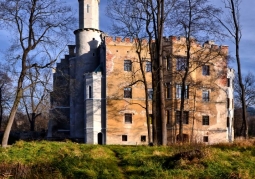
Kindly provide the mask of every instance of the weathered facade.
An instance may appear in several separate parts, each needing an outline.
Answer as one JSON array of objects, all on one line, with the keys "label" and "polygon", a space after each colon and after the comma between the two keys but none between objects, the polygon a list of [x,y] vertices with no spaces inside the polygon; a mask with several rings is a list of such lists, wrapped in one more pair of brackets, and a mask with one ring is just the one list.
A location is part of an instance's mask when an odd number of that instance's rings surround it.
[{"label": "weathered facade", "polygon": [[233,141],[233,127],[232,123],[233,119],[233,90],[232,83],[234,76],[234,71],[227,68],[227,64],[228,46],[216,46],[213,41],[207,41],[202,46],[194,40],[192,41],[191,46],[189,64],[187,62],[186,40],[183,36],[179,38],[172,36],[165,39],[164,44],[165,58],[164,79],[166,86],[166,107],[168,136],[168,143],[173,143],[178,140],[180,112],[181,92],[182,83],[187,65],[189,69],[185,83],[185,89],[183,121],[183,134],[184,140],[191,142],[197,142],[216,143],[229,141]]},{"label": "weathered facade", "polygon": [[[136,40],[107,37],[103,32],[99,30],[98,21],[99,0],[79,0],[79,29],[75,30],[76,45],[69,45],[69,54],[57,64],[53,85],[51,119],[49,126],[48,138],[60,137],[69,138],[92,144],[124,144],[129,145],[148,144],[147,121],[145,107],[148,98],[148,112],[152,114],[151,105],[152,92],[151,75],[151,64],[150,55],[145,40],[139,57],[136,47]],[[187,97],[185,101],[185,113],[187,121],[184,125],[184,137],[188,141],[212,143],[232,141],[233,137],[232,121],[233,117],[232,103],[233,95],[232,80],[234,76],[233,70],[227,69],[226,56],[229,49],[225,46],[219,47],[209,42],[202,46],[194,42],[192,46],[194,62],[187,83]],[[178,137],[178,121],[180,76],[182,72],[180,59],[185,58],[185,46],[182,38],[171,37],[165,38],[164,47],[165,54],[164,61],[164,79],[166,90],[166,106],[168,138],[168,144],[175,142]],[[146,78],[147,91],[145,89],[144,78]]]}]

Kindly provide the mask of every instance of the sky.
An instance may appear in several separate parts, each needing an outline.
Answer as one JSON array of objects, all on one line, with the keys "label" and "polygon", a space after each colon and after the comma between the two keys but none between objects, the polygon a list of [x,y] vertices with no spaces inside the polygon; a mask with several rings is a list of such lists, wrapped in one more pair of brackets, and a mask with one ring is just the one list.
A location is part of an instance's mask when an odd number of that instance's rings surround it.
[{"label": "sky", "polygon": [[[255,0],[243,0],[241,4],[241,21],[242,35],[240,51],[240,55],[242,63],[242,69],[243,73],[247,73],[249,71],[255,74],[255,69],[254,71],[255,63],[255,53],[254,55],[255,49]],[[105,31],[103,32],[109,33],[112,22],[111,19],[106,16],[106,12],[107,0],[100,0],[100,30]],[[11,35],[6,31],[0,29],[0,52],[6,49],[9,45],[8,38]],[[227,39],[220,44],[216,42],[215,43],[219,45],[229,45],[229,53],[231,56],[235,56],[234,43]],[[66,0],[67,4],[69,4],[77,13],[77,19],[78,17],[78,0]],[[211,0],[211,3],[217,6],[222,6],[222,0]],[[236,64],[232,63],[231,62],[230,67],[236,69]],[[72,30],[76,30],[78,27],[78,23],[77,26]],[[212,38],[207,40],[213,40]],[[168,35],[173,35],[172,33]]]}]

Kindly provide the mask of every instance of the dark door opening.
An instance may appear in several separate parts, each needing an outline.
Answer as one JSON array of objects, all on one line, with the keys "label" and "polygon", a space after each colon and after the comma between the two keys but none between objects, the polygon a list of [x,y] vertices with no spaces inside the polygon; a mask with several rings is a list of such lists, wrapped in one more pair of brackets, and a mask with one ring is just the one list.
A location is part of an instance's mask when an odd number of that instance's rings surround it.
[{"label": "dark door opening", "polygon": [[98,144],[101,145],[103,144],[103,135],[100,131],[100,133],[98,133]]}]

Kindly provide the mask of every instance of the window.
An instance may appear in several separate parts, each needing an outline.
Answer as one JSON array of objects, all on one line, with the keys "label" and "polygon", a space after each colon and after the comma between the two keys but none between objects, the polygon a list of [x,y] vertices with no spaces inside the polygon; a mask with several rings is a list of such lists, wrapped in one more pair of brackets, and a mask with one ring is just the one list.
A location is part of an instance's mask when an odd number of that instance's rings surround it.
[{"label": "window", "polygon": [[87,13],[89,13],[89,8],[90,8],[89,4],[87,4]]},{"label": "window", "polygon": [[122,141],[127,141],[127,135],[122,135]]},{"label": "window", "polygon": [[[189,111],[183,111],[183,124],[189,124]],[[176,122],[179,123],[180,117],[181,112],[180,111],[176,111]]]},{"label": "window", "polygon": [[131,60],[124,60],[124,71],[132,71],[132,64]]},{"label": "window", "polygon": [[[181,98],[181,91],[182,85],[178,84],[176,86],[176,98]],[[187,85],[185,85],[185,89],[184,98],[187,99],[189,98],[189,86]]]},{"label": "window", "polygon": [[187,68],[187,63],[186,58],[180,57],[179,56],[176,60],[176,70],[179,71],[185,70],[186,66]]},{"label": "window", "polygon": [[167,70],[170,70],[171,66],[171,62],[170,58],[167,58],[166,62]]},{"label": "window", "polygon": [[148,90],[148,98],[150,101],[153,97],[153,90],[154,89],[150,88]]},{"label": "window", "polygon": [[146,61],[146,65],[145,68],[146,66],[145,71],[147,72],[151,72],[152,70],[152,66],[150,61]]},{"label": "window", "polygon": [[227,117],[227,127],[229,127],[229,117]]},{"label": "window", "polygon": [[126,87],[128,88],[124,88],[124,98],[132,98],[132,88]]},{"label": "window", "polygon": [[203,136],[203,142],[208,142],[209,140],[208,136]]},{"label": "window", "polygon": [[146,142],[146,136],[142,135],[141,138],[141,142]]},{"label": "window", "polygon": [[230,98],[227,98],[227,108],[230,108]]},{"label": "window", "polygon": [[230,78],[227,78],[227,87],[230,87]]},{"label": "window", "polygon": [[125,116],[125,123],[128,124],[132,124],[132,114],[130,113],[125,113],[124,118]]},{"label": "window", "polygon": [[92,98],[92,87],[90,86],[88,86],[88,98]]},{"label": "window", "polygon": [[167,82],[166,87],[166,98],[169,99],[171,98],[171,88],[169,87],[171,87],[169,82],[168,84]]},{"label": "window", "polygon": [[209,101],[209,91],[207,90],[203,90],[202,95],[202,100],[206,102]]},{"label": "window", "polygon": [[211,75],[210,74],[210,66],[208,65],[203,65],[202,68],[202,75],[207,76]]},{"label": "window", "polygon": [[209,116],[202,116],[202,124],[205,125],[209,125]]}]

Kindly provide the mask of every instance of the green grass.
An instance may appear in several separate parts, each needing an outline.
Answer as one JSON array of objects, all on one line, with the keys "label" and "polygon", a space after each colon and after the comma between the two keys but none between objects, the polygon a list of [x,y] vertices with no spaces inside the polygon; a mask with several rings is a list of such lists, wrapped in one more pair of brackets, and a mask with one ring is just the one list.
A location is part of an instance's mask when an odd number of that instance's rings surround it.
[{"label": "green grass", "polygon": [[79,178],[104,179],[138,179],[142,178],[167,179],[188,179],[192,178],[207,179],[218,179],[224,178],[238,179],[236,178],[244,179],[255,178],[255,149],[254,144],[221,144],[213,146],[193,145],[178,145],[166,147],[132,146],[105,146],[80,144],[69,142],[49,142],[45,141],[39,142],[27,142],[19,141],[12,146],[4,149],[0,147],[0,175],[10,173],[12,176],[8,178],[53,178],[66,179]]}]

